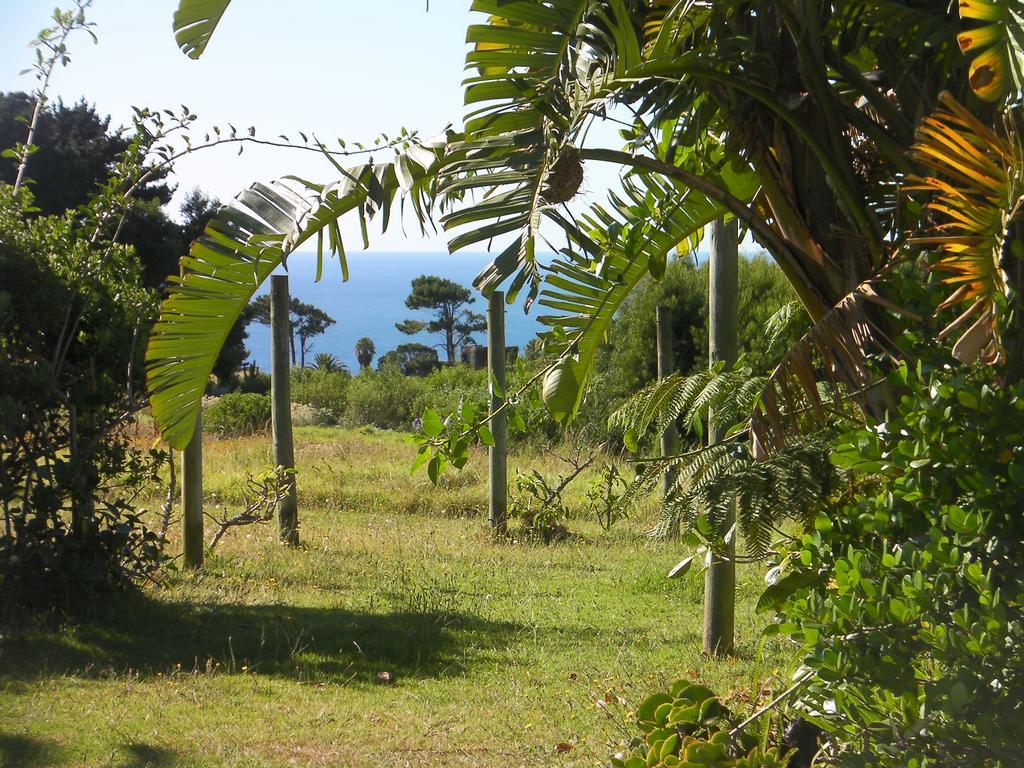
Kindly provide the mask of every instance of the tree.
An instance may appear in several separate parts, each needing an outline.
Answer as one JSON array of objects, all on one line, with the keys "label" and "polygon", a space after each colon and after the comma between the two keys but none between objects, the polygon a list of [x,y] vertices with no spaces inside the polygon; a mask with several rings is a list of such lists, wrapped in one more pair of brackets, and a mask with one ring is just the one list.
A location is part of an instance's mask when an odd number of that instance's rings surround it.
[{"label": "tree", "polygon": [[[116,157],[127,148],[127,141],[121,134],[110,132],[110,117],[101,117],[84,99],[69,107],[60,100],[44,108],[40,115],[33,143],[38,149],[29,157],[28,172],[35,205],[42,215],[62,213],[85,204],[110,176]],[[0,93],[0,149],[6,149],[26,141],[26,122],[33,113],[36,98],[22,92]],[[13,184],[17,174],[17,158],[0,158],[0,179]]]},{"label": "tree", "polygon": [[356,357],[361,369],[365,370],[371,366],[376,352],[375,344],[369,337],[362,337],[356,342],[355,349]]},{"label": "tree", "polygon": [[315,370],[329,373],[335,373],[345,371],[345,366],[335,355],[328,353],[318,353],[314,358],[313,367]]},{"label": "tree", "polygon": [[404,375],[411,376],[425,376],[438,368],[439,360],[436,349],[419,343],[407,343],[399,345],[396,349],[381,356],[378,362],[378,370],[383,370],[393,366],[399,368]]},{"label": "tree", "polygon": [[[335,324],[335,320],[322,310],[312,305],[304,303],[292,296],[290,303],[291,336],[290,340],[292,364],[304,368],[306,355],[311,350],[313,338],[325,332],[328,327]],[[270,295],[263,295],[254,300],[249,306],[245,316],[247,322],[255,321],[263,325],[270,326]]]},{"label": "tree", "polygon": [[442,333],[444,337],[442,345],[450,364],[455,362],[458,348],[473,343],[470,334],[487,329],[485,317],[464,307],[476,301],[468,289],[451,280],[437,276],[423,275],[413,279],[411,292],[405,301],[407,308],[415,310],[433,310],[433,319],[426,321],[408,319],[396,324],[396,328],[403,333],[413,335],[426,331],[430,333]]},{"label": "tree", "polygon": [[[510,301],[522,292],[553,310],[546,348],[573,366],[577,406],[559,409],[568,421],[576,413],[598,350],[616,313],[645,275],[661,276],[670,251],[693,247],[707,224],[722,216],[737,218],[782,268],[816,327],[770,381],[752,422],[759,455],[784,439],[794,415],[812,407],[818,390],[808,385],[806,359],[828,356],[826,384],[841,391],[865,392],[860,404],[877,415],[881,390],[869,387],[868,358],[898,354],[888,343],[902,323],[869,294],[907,248],[906,232],[931,227],[918,202],[892,193],[915,168],[911,151],[916,123],[935,108],[941,83],[963,101],[971,89],[956,38],[958,27],[946,6],[914,0],[888,3],[823,2],[785,10],[769,0],[678,5],[552,0],[542,13],[525,12],[530,4],[481,1],[476,6],[491,16],[472,33],[481,41],[467,62],[480,76],[467,82],[467,102],[475,105],[463,131],[427,143],[410,136],[388,161],[351,166],[334,185],[281,180],[288,194],[260,186],[216,220],[219,254],[253,256],[259,241],[260,275],[351,211],[363,221],[379,212],[386,226],[395,198],[401,194],[423,221],[432,205],[443,207],[452,251],[505,235],[513,239],[476,280],[485,295],[507,283]],[[241,311],[239,287],[232,282],[215,298],[208,293],[207,273],[225,273],[213,260],[166,302],[159,332],[184,338],[209,321],[207,310],[192,316],[185,308],[195,295],[221,303],[227,318]],[[181,0],[175,26],[182,49],[198,58],[229,3]],[[612,163],[623,169],[622,188],[584,214],[566,216],[564,207],[580,190],[584,162]],[[623,148],[585,146],[588,128],[619,101],[636,110]],[[977,39],[1003,61],[1018,61],[1006,30],[994,25]],[[567,243],[562,256],[545,265],[535,258],[542,227]],[[176,405],[164,420],[184,435],[198,404],[167,396]],[[155,387],[189,388],[162,358],[151,367]],[[982,57],[973,82],[988,92],[993,80],[1008,81]],[[998,269],[979,275],[989,306],[998,299]],[[284,205],[276,222],[249,226],[265,204]],[[786,94],[802,94],[796,108]],[[319,238],[337,250],[336,238]]]}]

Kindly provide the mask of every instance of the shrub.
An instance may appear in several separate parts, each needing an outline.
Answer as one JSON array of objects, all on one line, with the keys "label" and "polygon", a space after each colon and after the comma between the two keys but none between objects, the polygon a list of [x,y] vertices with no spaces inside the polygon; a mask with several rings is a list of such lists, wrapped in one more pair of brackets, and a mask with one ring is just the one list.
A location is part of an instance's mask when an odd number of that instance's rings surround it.
[{"label": "shrub", "polygon": [[271,390],[272,384],[270,375],[259,371],[248,370],[239,378],[237,391],[243,393],[269,394]]},{"label": "shrub", "polygon": [[318,408],[302,403],[293,403],[291,405],[291,416],[293,426],[333,426],[337,425],[338,421],[334,414],[330,411]]},{"label": "shrub", "polygon": [[348,390],[351,376],[347,371],[339,370],[292,368],[290,376],[291,402],[303,404],[332,415],[336,423],[344,416],[348,403]]},{"label": "shrub", "polygon": [[455,412],[463,402],[474,402],[477,414],[486,414],[489,400],[487,370],[474,370],[463,364],[440,369],[431,373],[424,379],[425,387],[414,403],[415,415],[420,415],[429,408],[443,415]]},{"label": "shrub", "polygon": [[[154,297],[140,286],[140,266],[130,249],[92,238],[80,215],[28,217],[29,196],[0,183],[0,458],[0,510],[4,519],[0,541],[0,611],[15,613],[17,608],[74,610],[87,607],[92,599],[113,587],[124,587],[151,574],[162,561],[159,535],[146,529],[133,507],[135,491],[154,479],[162,454],[137,450],[122,427],[137,403],[128,394],[142,390],[141,344],[132,344],[136,331],[149,323]],[[67,335],[69,321],[75,322],[73,334]]]},{"label": "shrub", "polygon": [[[707,367],[707,308],[708,270],[706,264],[698,268],[685,259],[670,263],[662,280],[645,279],[632,294],[617,316],[606,346],[600,350],[595,367],[603,376],[600,389],[594,392],[591,407],[607,416],[626,398],[657,377],[656,307],[662,305],[671,307],[675,363],[679,372],[688,373]],[[749,366],[757,373],[769,371],[777,361],[777,350],[769,349],[769,338],[765,331],[768,320],[778,309],[796,297],[778,266],[759,255],[755,258],[741,258],[739,264],[739,347]]]},{"label": "shrub", "polygon": [[377,372],[367,369],[349,381],[345,421],[353,426],[371,425],[379,428],[408,431],[423,411],[417,412],[415,404],[426,388],[425,379],[418,377],[406,376],[393,367]]},{"label": "shrub", "polygon": [[768,746],[767,731],[759,724],[763,736],[759,739],[751,733],[751,724],[744,730],[737,730],[741,720],[721,703],[713,691],[701,685],[678,679],[668,691],[653,694],[637,707],[636,715],[640,736],[632,740],[628,753],[611,758],[611,768],[670,768],[674,766],[689,766],[709,768],[786,768],[792,753],[780,753],[780,748]]},{"label": "shrub", "polygon": [[918,372],[902,370],[893,377],[908,393],[887,423],[853,432],[837,448],[834,460],[854,472],[877,480],[877,490],[818,519],[817,527],[781,558],[772,574],[778,579],[762,598],[760,607],[779,611],[777,630],[801,645],[800,657],[817,675],[801,695],[801,704],[830,735],[835,748],[829,764],[856,766],[1018,765],[1024,735],[1024,496],[1024,385],[1006,385],[990,370],[966,369],[952,361],[940,360]]},{"label": "shrub", "polygon": [[232,437],[250,435],[264,432],[269,428],[271,420],[272,405],[270,396],[252,393],[231,393],[213,401],[204,411],[204,431],[222,437]]}]

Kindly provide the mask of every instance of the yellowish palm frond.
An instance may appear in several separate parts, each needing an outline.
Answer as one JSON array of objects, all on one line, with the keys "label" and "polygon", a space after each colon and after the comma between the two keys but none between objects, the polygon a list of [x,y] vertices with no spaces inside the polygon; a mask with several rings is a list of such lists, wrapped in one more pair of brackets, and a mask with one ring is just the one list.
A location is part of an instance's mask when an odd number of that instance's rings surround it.
[{"label": "yellowish palm frond", "polygon": [[1001,264],[1007,231],[1024,204],[1024,152],[1012,132],[1001,136],[958,103],[948,92],[940,95],[941,106],[920,124],[913,155],[930,174],[913,180],[912,188],[933,194],[927,206],[937,222],[931,231],[912,239],[917,246],[935,249],[937,256],[931,266],[953,290],[939,310],[961,307],[962,313],[942,330],[942,338],[963,331],[953,349],[957,358],[969,363],[978,360],[994,362],[1000,358],[998,307],[1007,290],[1006,280]]}]

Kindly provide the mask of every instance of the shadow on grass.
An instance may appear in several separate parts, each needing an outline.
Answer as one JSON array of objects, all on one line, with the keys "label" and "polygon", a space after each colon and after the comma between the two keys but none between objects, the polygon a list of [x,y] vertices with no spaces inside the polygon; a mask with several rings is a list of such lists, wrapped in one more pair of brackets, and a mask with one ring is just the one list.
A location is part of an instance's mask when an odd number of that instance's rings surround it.
[{"label": "shadow on grass", "polygon": [[438,677],[463,673],[474,657],[508,647],[523,627],[507,622],[495,622],[460,613],[422,612],[363,613],[342,609],[280,605],[242,605],[154,601],[142,596],[124,596],[108,606],[103,615],[87,623],[58,630],[34,630],[12,633],[0,643],[0,676],[12,680],[29,680],[48,675],[71,673],[93,678],[127,674],[149,677],[160,675],[220,672],[286,677],[306,682],[376,683],[378,673],[387,671],[392,679]]},{"label": "shadow on grass", "polygon": [[52,745],[44,741],[28,737],[7,734],[0,732],[0,767],[5,768],[44,768],[54,764],[55,756],[55,751]]}]

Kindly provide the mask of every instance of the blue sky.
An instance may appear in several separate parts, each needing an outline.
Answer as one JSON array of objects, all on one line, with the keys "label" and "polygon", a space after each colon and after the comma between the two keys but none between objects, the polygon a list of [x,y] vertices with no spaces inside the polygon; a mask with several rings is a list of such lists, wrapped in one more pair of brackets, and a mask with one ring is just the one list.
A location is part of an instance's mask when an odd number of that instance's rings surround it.
[{"label": "blue sky", "polygon": [[[200,115],[201,124],[255,125],[264,138],[301,130],[325,140],[368,141],[381,132],[392,134],[404,126],[432,136],[461,118],[465,29],[471,20],[467,0],[433,0],[428,14],[424,0],[379,0],[374,3],[304,0],[284,4],[278,0],[234,0],[205,56],[197,63],[180,54],[172,38],[171,19],[178,0],[97,0],[89,13],[101,42],[95,47],[85,34],[71,41],[73,63],[56,74],[51,95],[71,102],[84,96],[118,124],[128,123],[133,105],[165,108],[185,104]],[[231,149],[207,151],[179,162],[176,180],[182,190],[198,186],[226,200],[255,180],[267,180],[291,173],[319,180],[332,180],[337,173],[315,154],[250,148],[239,158]],[[27,43],[48,22],[53,2],[0,0],[0,90],[31,90],[34,79],[17,74],[32,61]],[[441,249],[444,238],[420,239],[416,227],[408,226],[409,240],[397,229],[372,243],[374,249]]]},{"label": "blue sky", "polygon": [[[370,141],[382,132],[394,135],[402,126],[432,137],[463,117],[462,88],[466,27],[481,18],[467,10],[471,0],[431,0],[429,13],[424,0],[379,0],[369,3],[338,0],[234,0],[202,60],[192,61],[179,52],[173,38],[171,22],[178,0],[95,0],[88,17],[97,24],[98,46],[82,33],[71,41],[72,63],[56,72],[50,97],[72,102],[84,97],[118,125],[130,123],[131,107],[176,108],[184,103],[200,116],[199,137],[212,125],[254,126],[265,139],[303,131],[331,144],[338,136],[348,141]],[[175,179],[180,195],[197,186],[225,201],[255,181],[267,181],[289,174],[324,182],[333,181],[338,174],[319,154],[249,146],[241,157],[230,148],[203,151],[178,162]],[[53,0],[0,0],[0,90],[30,90],[36,85],[31,75],[18,75],[32,60],[27,44],[50,20]],[[384,235],[371,233],[371,250],[445,250],[443,234],[424,238],[410,219],[404,229],[394,226]],[[606,164],[587,163],[585,180],[573,209],[605,199],[605,190],[615,183],[616,169]],[[617,125],[608,123],[588,133],[589,145],[619,146]],[[342,224],[350,248],[360,247],[356,222]]]}]

